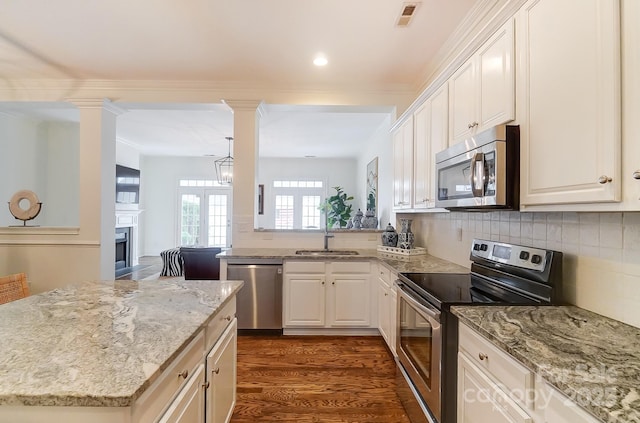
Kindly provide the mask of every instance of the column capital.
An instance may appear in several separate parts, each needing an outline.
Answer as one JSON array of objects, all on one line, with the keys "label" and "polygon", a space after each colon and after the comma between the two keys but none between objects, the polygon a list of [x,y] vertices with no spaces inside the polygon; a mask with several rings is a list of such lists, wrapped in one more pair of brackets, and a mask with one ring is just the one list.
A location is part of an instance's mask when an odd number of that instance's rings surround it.
[{"label": "column capital", "polygon": [[244,111],[253,110],[255,111],[258,110],[263,103],[263,100],[243,100],[224,99],[221,101],[233,110],[231,111],[241,110],[246,110]]},{"label": "column capital", "polygon": [[108,111],[112,113],[117,116],[126,113],[127,111],[115,105],[110,99],[106,98],[68,98],[64,100],[74,105],[80,109],[103,109]]}]

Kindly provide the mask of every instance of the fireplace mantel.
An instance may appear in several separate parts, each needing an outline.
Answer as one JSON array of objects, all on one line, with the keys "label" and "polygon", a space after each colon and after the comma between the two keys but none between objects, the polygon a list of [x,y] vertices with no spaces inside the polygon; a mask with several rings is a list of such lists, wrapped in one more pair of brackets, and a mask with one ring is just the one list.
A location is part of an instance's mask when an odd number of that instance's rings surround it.
[{"label": "fireplace mantel", "polygon": [[138,238],[138,225],[139,215],[144,211],[141,209],[134,210],[115,210],[115,228],[131,228],[130,246],[131,250],[131,267],[135,266],[139,264],[138,258],[139,254],[138,247],[139,243]]}]

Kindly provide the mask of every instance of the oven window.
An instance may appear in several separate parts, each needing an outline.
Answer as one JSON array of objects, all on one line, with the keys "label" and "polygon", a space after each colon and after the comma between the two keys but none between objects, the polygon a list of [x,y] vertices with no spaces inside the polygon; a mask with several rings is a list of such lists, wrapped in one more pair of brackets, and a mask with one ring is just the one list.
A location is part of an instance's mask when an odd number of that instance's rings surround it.
[{"label": "oven window", "polygon": [[400,298],[400,346],[407,356],[430,390],[432,387],[432,379],[433,335],[433,329],[429,321],[424,318],[402,298]]}]

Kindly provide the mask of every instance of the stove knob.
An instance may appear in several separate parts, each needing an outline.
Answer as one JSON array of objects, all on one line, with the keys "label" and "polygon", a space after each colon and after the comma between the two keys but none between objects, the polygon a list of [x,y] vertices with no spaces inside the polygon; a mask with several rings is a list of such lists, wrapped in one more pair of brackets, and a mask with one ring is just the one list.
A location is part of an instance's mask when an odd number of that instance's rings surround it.
[{"label": "stove knob", "polygon": [[525,251],[521,251],[519,258],[522,260],[528,260],[530,255],[529,252]]},{"label": "stove knob", "polygon": [[488,245],[483,243],[483,244],[480,245],[480,250],[483,251],[487,251],[488,247]]},{"label": "stove knob", "polygon": [[533,255],[531,259],[531,262],[534,264],[540,264],[542,261],[542,257],[539,255]]},{"label": "stove knob", "polygon": [[474,251],[478,251],[480,249],[480,245],[476,243],[474,243],[473,248]]}]

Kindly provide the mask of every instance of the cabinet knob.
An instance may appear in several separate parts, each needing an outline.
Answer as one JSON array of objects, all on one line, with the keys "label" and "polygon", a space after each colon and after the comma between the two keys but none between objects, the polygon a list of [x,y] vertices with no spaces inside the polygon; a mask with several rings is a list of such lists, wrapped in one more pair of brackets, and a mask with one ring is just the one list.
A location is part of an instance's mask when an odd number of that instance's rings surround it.
[{"label": "cabinet knob", "polygon": [[218,368],[217,368],[213,370],[212,369],[212,374],[219,374],[220,370],[219,366]]},{"label": "cabinet knob", "polygon": [[177,377],[185,379],[187,378],[189,373],[188,370],[183,370],[182,372],[178,373]]},{"label": "cabinet knob", "polygon": [[322,283],[320,284],[325,285],[325,281],[324,280],[320,282]]},{"label": "cabinet knob", "polygon": [[335,281],[332,281],[332,285],[335,285]]},{"label": "cabinet knob", "polygon": [[210,382],[208,381],[202,384],[202,388],[205,390],[209,388],[210,386]]},{"label": "cabinet knob", "polygon": [[483,361],[488,358],[488,355],[481,352],[478,354],[478,358],[482,361]]},{"label": "cabinet knob", "polygon": [[232,319],[233,318],[229,315],[228,315],[224,317],[224,320],[231,321]]},{"label": "cabinet knob", "polygon": [[640,170],[635,170],[637,171],[633,172],[633,175],[632,175],[634,179],[639,180],[640,178]]},{"label": "cabinet knob", "polygon": [[612,182],[612,178],[605,175],[603,175],[598,178],[598,183],[603,185],[607,183]]}]

